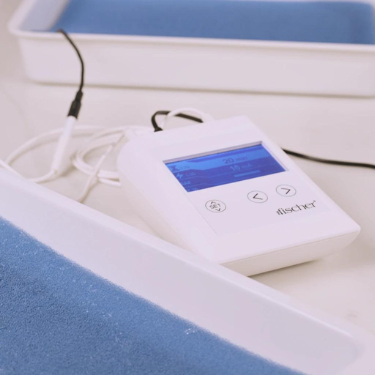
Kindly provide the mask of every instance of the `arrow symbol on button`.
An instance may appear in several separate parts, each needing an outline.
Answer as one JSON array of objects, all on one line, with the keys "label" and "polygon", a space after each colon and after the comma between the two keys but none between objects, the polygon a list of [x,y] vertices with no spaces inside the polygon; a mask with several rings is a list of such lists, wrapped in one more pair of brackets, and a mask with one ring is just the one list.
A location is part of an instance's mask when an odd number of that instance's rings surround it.
[{"label": "arrow symbol on button", "polygon": [[257,193],[252,197],[255,199],[262,200],[262,198],[257,198],[257,197],[259,193]]},{"label": "arrow symbol on button", "polygon": [[282,188],[283,190],[287,190],[288,191],[284,194],[286,195],[292,190],[287,188]]}]

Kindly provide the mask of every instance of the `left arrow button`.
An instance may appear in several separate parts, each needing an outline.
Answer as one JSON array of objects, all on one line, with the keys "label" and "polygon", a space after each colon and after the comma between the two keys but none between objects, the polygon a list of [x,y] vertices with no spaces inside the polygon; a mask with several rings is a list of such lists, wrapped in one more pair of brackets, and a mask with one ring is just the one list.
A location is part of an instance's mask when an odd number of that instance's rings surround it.
[{"label": "left arrow button", "polygon": [[267,201],[268,200],[268,196],[263,192],[259,191],[251,191],[247,196],[249,200],[255,203],[263,203]]}]

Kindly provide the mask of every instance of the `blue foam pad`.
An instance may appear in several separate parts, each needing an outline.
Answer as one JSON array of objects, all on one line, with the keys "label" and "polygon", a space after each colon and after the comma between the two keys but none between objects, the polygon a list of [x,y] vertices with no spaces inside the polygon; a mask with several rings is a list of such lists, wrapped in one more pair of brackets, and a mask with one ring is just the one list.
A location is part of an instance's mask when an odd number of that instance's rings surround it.
[{"label": "blue foam pad", "polygon": [[291,375],[297,372],[284,368],[232,345],[211,334],[124,290],[117,287],[70,262],[24,232],[0,218],[0,374],[26,374],[30,375],[51,374],[81,374],[109,374],[113,375],[122,374],[174,374],[218,374]]},{"label": "blue foam pad", "polygon": [[60,27],[72,33],[122,34],[127,35],[182,37],[285,41],[365,44],[375,44],[375,34],[374,11],[370,4],[350,2],[287,2],[212,0],[71,0],[51,30],[55,31]]}]

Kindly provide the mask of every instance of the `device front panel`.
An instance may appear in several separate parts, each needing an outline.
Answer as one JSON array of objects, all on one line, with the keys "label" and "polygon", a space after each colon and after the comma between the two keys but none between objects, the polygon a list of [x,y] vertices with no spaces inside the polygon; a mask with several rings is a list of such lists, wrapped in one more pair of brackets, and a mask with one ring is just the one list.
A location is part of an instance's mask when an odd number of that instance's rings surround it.
[{"label": "device front panel", "polygon": [[165,161],[166,166],[186,192],[190,201],[218,235],[239,232],[292,219],[300,220],[327,210],[326,206],[301,179],[273,155],[265,143],[261,142],[255,144],[238,146],[232,149],[218,150],[213,153],[191,156],[187,158]]}]

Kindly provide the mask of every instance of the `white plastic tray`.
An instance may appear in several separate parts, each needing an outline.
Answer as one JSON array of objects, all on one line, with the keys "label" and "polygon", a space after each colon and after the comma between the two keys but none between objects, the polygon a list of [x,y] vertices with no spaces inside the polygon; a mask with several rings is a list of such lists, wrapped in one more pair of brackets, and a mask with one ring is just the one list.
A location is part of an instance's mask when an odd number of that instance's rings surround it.
[{"label": "white plastic tray", "polygon": [[0,170],[0,216],[19,227],[71,260],[118,285],[161,306],[170,311],[256,354],[308,374],[331,375],[339,374],[370,375],[375,374],[375,338],[352,325],[303,307],[285,296],[253,280],[211,263],[195,255],[118,221],[40,186],[26,181],[4,170]]},{"label": "white plastic tray", "polygon": [[[177,38],[123,36],[110,35],[72,34],[83,53],[87,68],[87,83],[101,85],[132,86],[183,89],[247,91],[325,95],[368,96],[375,96],[375,46],[359,45],[249,41]],[[12,19],[9,26],[11,32],[18,38],[28,77],[38,82],[59,83],[77,83],[78,71],[77,58],[61,35],[54,33],[30,31],[35,29],[48,30],[58,18],[68,0],[24,0]]]}]

